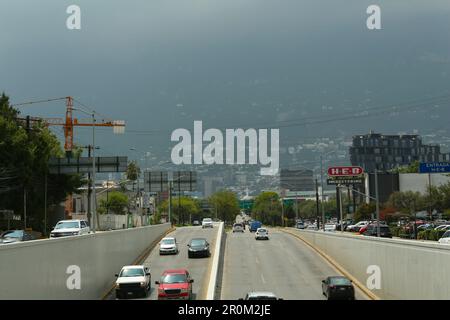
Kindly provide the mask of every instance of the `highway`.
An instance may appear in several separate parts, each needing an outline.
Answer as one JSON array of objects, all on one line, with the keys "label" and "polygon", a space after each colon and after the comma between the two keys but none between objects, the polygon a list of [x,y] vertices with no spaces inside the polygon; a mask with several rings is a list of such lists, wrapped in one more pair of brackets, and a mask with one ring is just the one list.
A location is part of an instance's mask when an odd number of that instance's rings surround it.
[{"label": "highway", "polygon": [[[254,233],[250,233],[247,227],[245,233],[228,233],[225,252],[224,269],[221,296],[222,300],[234,300],[245,297],[246,293],[252,291],[271,291],[281,298],[288,300],[324,300],[321,289],[321,281],[328,276],[339,275],[338,271],[324,259],[300,240],[290,235],[276,229],[269,229],[270,240],[255,240]],[[356,300],[365,300],[369,298],[356,288]]]},{"label": "highway", "polygon": [[[157,286],[153,283],[159,279],[164,270],[169,269],[186,268],[190,273],[194,280],[193,287],[193,291],[194,299],[205,300],[208,285],[212,259],[214,251],[218,228],[216,223],[213,229],[208,228],[203,230],[200,226],[190,227],[179,227],[173,232],[167,235],[177,239],[179,250],[179,254],[175,255],[159,255],[159,246],[156,246],[145,260],[144,265],[150,268],[152,280],[151,292],[147,298],[141,298],[148,300],[157,300]],[[211,257],[207,258],[194,258],[188,259],[188,250],[187,245],[191,239],[197,237],[204,237],[210,243]],[[108,299],[115,299],[115,293],[112,293]]]}]

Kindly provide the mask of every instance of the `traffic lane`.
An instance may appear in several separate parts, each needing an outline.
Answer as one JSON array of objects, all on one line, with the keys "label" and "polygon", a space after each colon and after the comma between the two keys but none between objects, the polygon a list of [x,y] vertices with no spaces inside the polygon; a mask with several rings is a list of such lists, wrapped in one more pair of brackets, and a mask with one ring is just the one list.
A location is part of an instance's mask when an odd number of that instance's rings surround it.
[{"label": "traffic lane", "polygon": [[[248,291],[270,291],[275,293],[278,297],[289,300],[322,300],[326,298],[322,295],[321,281],[328,276],[339,275],[338,271],[332,267],[329,263],[303,242],[290,235],[275,229],[269,229],[270,240],[255,240],[254,233],[247,232],[243,233],[230,233],[227,237],[225,257],[225,272],[223,276],[222,291],[222,299],[234,300],[245,296]],[[356,288],[356,299],[368,299],[363,293]]]},{"label": "traffic lane", "polygon": [[[159,245],[154,248],[143,264],[150,268],[152,279],[151,294],[145,299],[157,300],[157,285],[154,284],[155,281],[159,281],[164,270],[171,269],[178,269],[180,268],[187,269],[194,280],[193,287],[193,295],[194,299],[205,299],[208,285],[212,259],[214,251],[218,228],[215,224],[213,228],[189,227],[182,227],[178,228],[166,237],[175,237],[178,243],[179,253],[176,255],[159,255]],[[192,238],[206,238],[210,245],[211,257],[207,258],[188,258],[188,249],[187,245]]]}]

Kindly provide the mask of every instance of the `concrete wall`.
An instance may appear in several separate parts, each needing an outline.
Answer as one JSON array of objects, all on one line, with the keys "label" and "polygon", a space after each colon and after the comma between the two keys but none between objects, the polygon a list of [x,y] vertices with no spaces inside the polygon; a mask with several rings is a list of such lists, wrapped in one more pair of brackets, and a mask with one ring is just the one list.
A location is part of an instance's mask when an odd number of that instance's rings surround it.
[{"label": "concrete wall", "polygon": [[[96,233],[82,236],[32,241],[16,244],[0,246],[0,299],[99,299],[102,295],[113,283],[115,279],[114,275],[119,272],[123,265],[131,264],[153,242],[158,239],[170,228],[170,224],[164,224],[145,227]],[[81,290],[68,290],[66,283],[70,275],[66,273],[67,268],[72,265],[79,266],[81,275]]]},{"label": "concrete wall", "polygon": [[352,235],[343,235],[339,233],[325,233],[306,230],[290,229],[298,234],[305,240],[331,257],[360,282],[365,285],[369,276],[366,272],[368,266],[373,265],[379,266],[381,270],[381,289],[371,291],[382,299],[450,299],[450,245],[441,245],[437,243],[420,242],[407,240],[369,238]]},{"label": "concrete wall", "polygon": [[[99,229],[102,230],[114,230],[123,229],[127,227],[127,220],[130,219],[130,227],[141,227],[149,224],[148,222],[150,217],[146,215],[143,216],[138,214],[131,214],[131,217],[129,219],[129,215],[104,214],[103,214],[98,216],[100,226]],[[80,214],[72,213],[72,219],[82,219],[87,220],[87,214]]]}]

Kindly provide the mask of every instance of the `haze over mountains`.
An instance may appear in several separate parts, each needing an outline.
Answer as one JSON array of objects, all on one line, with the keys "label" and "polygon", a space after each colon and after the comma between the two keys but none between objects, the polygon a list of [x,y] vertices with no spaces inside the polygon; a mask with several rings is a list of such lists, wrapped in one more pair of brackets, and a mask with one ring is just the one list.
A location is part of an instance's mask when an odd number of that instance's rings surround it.
[{"label": "haze over mountains", "polygon": [[[65,26],[67,1],[40,1],[38,5],[25,6],[26,1],[5,0],[7,9],[0,12],[0,87],[17,102],[71,95],[112,119],[124,119],[128,125],[124,136],[112,136],[111,130],[98,130],[98,142],[101,147],[100,154],[127,154],[132,146],[141,153],[151,151],[158,160],[170,160],[170,133],[177,128],[193,129],[193,120],[203,120],[204,126],[216,128],[280,127],[280,144],[286,147],[308,142],[320,137],[346,137],[371,130],[386,133],[403,132],[425,134],[447,128],[447,120],[450,116],[450,44],[448,37],[450,29],[450,4],[447,0],[413,1],[377,1],[382,10],[382,30],[371,31],[366,28],[366,9],[373,1],[258,0],[188,1],[78,1],[82,14],[82,29],[70,31]],[[23,113],[47,117],[64,117],[65,105],[55,103],[22,109]],[[90,143],[90,129],[76,128],[75,143],[86,144]],[[399,105],[398,109],[386,108],[393,105]],[[366,108],[377,108],[367,113]]]}]

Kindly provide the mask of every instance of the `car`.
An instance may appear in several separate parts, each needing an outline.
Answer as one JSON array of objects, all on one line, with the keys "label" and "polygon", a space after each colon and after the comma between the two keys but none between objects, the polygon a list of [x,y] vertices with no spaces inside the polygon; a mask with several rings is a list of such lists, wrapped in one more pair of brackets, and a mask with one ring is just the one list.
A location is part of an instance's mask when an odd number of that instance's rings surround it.
[{"label": "car", "polygon": [[258,228],[255,234],[255,239],[258,240],[262,239],[269,240],[269,231],[265,228]]},{"label": "car", "polygon": [[353,232],[359,232],[361,227],[367,226],[370,223],[367,221],[359,221],[358,223],[351,225],[347,226],[346,231]]},{"label": "car", "polygon": [[137,295],[145,297],[147,296],[151,289],[151,274],[149,268],[143,265],[129,265],[122,268],[119,274],[116,274],[117,279],[115,285],[115,291],[117,299],[121,299]]},{"label": "car", "polygon": [[324,225],[324,231],[328,232],[332,232],[336,231],[336,224],[332,223],[328,223]]},{"label": "car", "polygon": [[443,231],[450,230],[450,225],[446,224],[442,225],[441,225],[435,228],[434,230],[440,231],[439,230]]},{"label": "car", "polygon": [[160,247],[159,251],[160,255],[167,254],[178,254],[179,251],[177,243],[176,238],[172,237],[166,237],[162,239],[160,243]]},{"label": "car", "polygon": [[4,232],[0,235],[0,244],[8,244],[26,241],[35,240],[38,238],[31,232],[23,230],[9,230]]},{"label": "car", "polygon": [[185,300],[189,300],[193,298],[193,293],[192,284],[194,281],[191,277],[189,273],[186,269],[174,269],[170,270],[165,270],[162,275],[160,281],[154,281],[158,286],[157,292],[158,296],[158,300],[165,300],[174,299]]},{"label": "car", "polygon": [[244,228],[243,224],[239,223],[234,223],[233,226],[232,230],[233,234],[235,232],[244,232]]},{"label": "car", "polygon": [[317,225],[315,224],[310,224],[305,228],[308,230],[317,230]]},{"label": "car", "polygon": [[195,238],[191,240],[187,246],[188,246],[188,258],[192,258],[198,256],[206,257],[210,257],[211,255],[210,249],[208,241],[204,238]]},{"label": "car", "polygon": [[435,225],[433,224],[428,223],[421,225],[417,227],[417,230],[420,231],[426,230],[430,230],[435,228]]},{"label": "car", "polygon": [[55,227],[50,234],[50,238],[64,237],[67,236],[83,235],[88,234],[90,230],[88,222],[85,220],[62,220],[57,223]]},{"label": "car", "polygon": [[255,292],[250,292],[246,294],[245,298],[241,298],[238,300],[282,300],[281,298],[277,298],[277,297],[274,293],[270,292],[260,291],[253,291]]},{"label": "car", "polygon": [[[365,230],[362,234],[366,236],[377,236],[378,233],[377,229],[378,229],[376,224],[371,224],[367,226]],[[392,235],[388,226],[384,225],[380,225],[380,237],[388,238],[392,238]]]},{"label": "car", "polygon": [[305,229],[305,224],[302,222],[300,221],[296,223],[296,228],[299,229]]},{"label": "car", "polygon": [[257,221],[253,220],[250,224],[249,228],[250,232],[256,232],[258,228],[262,227],[262,223],[259,221]]},{"label": "car", "polygon": [[323,280],[322,281],[322,291],[323,295],[327,297],[328,300],[337,299],[355,300],[355,291],[351,280],[343,276],[330,276]]},{"label": "car", "polygon": [[213,222],[211,218],[204,218],[202,221],[202,228],[213,228]]},{"label": "car", "polygon": [[438,241],[439,243],[444,244],[450,244],[450,230],[449,230],[445,232]]},{"label": "car", "polygon": [[197,220],[194,220],[193,222],[193,226],[199,226],[200,224],[201,223]]}]

